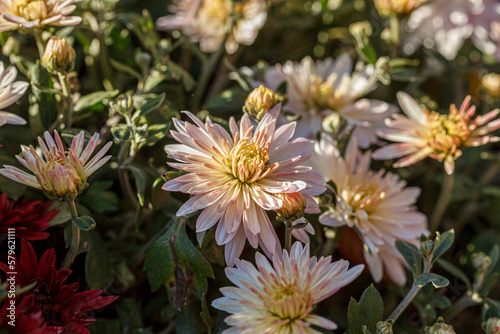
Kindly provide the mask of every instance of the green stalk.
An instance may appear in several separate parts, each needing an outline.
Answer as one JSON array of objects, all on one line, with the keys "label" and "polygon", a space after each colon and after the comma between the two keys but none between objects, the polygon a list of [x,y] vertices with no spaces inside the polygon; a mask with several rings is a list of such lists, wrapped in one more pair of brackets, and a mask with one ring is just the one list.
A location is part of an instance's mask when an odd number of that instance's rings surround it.
[{"label": "green stalk", "polygon": [[443,186],[442,186],[440,194],[437,202],[433,212],[431,216],[429,224],[429,228],[432,234],[438,230],[438,229],[443,216],[448,206],[451,196],[454,184],[454,178],[455,174],[453,173],[449,175],[445,173]]},{"label": "green stalk", "polygon": [[396,13],[391,13],[390,18],[390,23],[391,41],[392,45],[391,56],[392,58],[396,58],[398,55],[399,46],[400,40],[400,24],[399,19]]},{"label": "green stalk", "polygon": [[35,30],[33,33],[36,43],[39,54],[40,63],[42,60],[45,50],[45,45],[42,38],[41,33],[39,30]]},{"label": "green stalk", "polygon": [[68,204],[71,216],[72,224],[71,222],[72,228],[72,239],[70,248],[61,267],[66,269],[69,268],[74,261],[80,244],[80,229],[75,225],[73,221],[78,218],[78,214],[74,200],[65,202]]},{"label": "green stalk", "polygon": [[286,228],[285,235],[285,248],[289,253],[291,249],[292,239],[292,222],[288,220],[285,223]]},{"label": "green stalk", "polygon": [[58,75],[59,79],[62,89],[62,93],[65,100],[66,108],[65,118],[65,122],[66,128],[71,128],[72,124],[73,112],[73,103],[72,96],[67,75],[60,72],[58,72]]}]

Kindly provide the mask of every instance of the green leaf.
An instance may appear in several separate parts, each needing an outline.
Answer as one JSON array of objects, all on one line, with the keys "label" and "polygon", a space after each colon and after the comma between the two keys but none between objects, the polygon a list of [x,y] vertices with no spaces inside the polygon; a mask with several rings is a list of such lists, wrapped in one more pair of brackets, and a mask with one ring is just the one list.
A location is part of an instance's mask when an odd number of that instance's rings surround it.
[{"label": "green leaf", "polygon": [[112,66],[119,71],[129,74],[133,76],[140,81],[142,81],[142,75],[134,69],[131,67],[125,64],[123,64],[111,58],[109,59]]},{"label": "green leaf", "polygon": [[57,116],[57,108],[54,94],[43,93],[40,88],[44,89],[53,86],[51,76],[46,69],[39,64],[35,64],[31,69],[30,74],[32,92],[29,96],[30,105],[29,110],[30,121],[29,122],[30,127],[34,133],[42,133],[53,124]]},{"label": "green leaf", "polygon": [[422,287],[429,283],[433,284],[435,288],[441,288],[445,287],[449,285],[449,280],[442,276],[436,274],[430,273],[423,273],[416,277],[415,282],[418,286]]},{"label": "green leaf", "polygon": [[143,170],[138,167],[132,165],[127,167],[132,173],[134,175],[137,194],[138,199],[141,206],[144,206],[145,200],[145,194],[147,182],[147,175]]},{"label": "green leaf", "polygon": [[498,244],[494,246],[488,255],[491,260],[491,263],[485,276],[486,277],[487,277],[492,274],[495,269],[495,268],[500,256],[500,249]]},{"label": "green leaf", "polygon": [[104,181],[98,181],[94,182],[79,196],[80,202],[91,209],[92,211],[103,214],[106,213],[114,212],[118,209],[118,205],[119,199],[116,193],[110,190],[113,185],[113,180],[106,180]]},{"label": "green leaf", "polygon": [[454,276],[461,280],[462,282],[466,283],[468,289],[470,290],[471,288],[471,283],[468,277],[465,273],[448,261],[443,259],[437,259],[437,264],[440,266],[449,273]]},{"label": "green leaf", "polygon": [[134,105],[137,110],[132,117],[132,121],[136,121],[139,117],[144,116],[153,111],[161,106],[165,98],[165,93],[158,95],[152,94],[151,93],[152,97],[138,96],[134,98]]},{"label": "green leaf", "polygon": [[478,292],[479,296],[487,296],[492,288],[495,286],[500,276],[500,273],[496,272],[492,274],[487,278],[486,278]]},{"label": "green leaf", "polygon": [[201,303],[202,311],[200,314],[203,321],[208,328],[211,328],[211,322],[212,324],[211,317],[206,298],[206,293],[203,293]]},{"label": "green leaf", "polygon": [[89,231],[95,228],[96,224],[94,220],[89,216],[80,216],[72,221],[79,229],[85,231]]},{"label": "green leaf", "polygon": [[450,248],[454,241],[455,237],[455,233],[453,229],[450,230],[442,234],[437,236],[436,241],[437,245],[435,248],[433,255],[433,261],[434,261],[447,251]]},{"label": "green leaf", "polygon": [[75,103],[74,108],[74,112],[79,112],[85,109],[93,106],[101,102],[105,99],[108,99],[114,97],[119,94],[119,90],[115,90],[113,91],[100,91],[91,93],[87,95],[83,96]]},{"label": "green leaf", "polygon": [[167,62],[168,68],[170,72],[174,77],[174,78],[181,79],[185,88],[187,91],[191,91],[195,85],[195,81],[188,71],[186,71],[181,67],[174,62],[169,60]]},{"label": "green leaf", "polygon": [[85,270],[86,282],[91,289],[98,289],[105,290],[112,284],[114,276],[113,270],[111,270],[112,266],[109,253],[102,239],[98,233],[94,231],[87,232],[87,239],[89,244],[85,264]]},{"label": "green leaf", "polygon": [[363,326],[366,326],[369,331],[376,334],[376,326],[378,322],[382,320],[383,312],[384,308],[383,301],[378,291],[371,284],[364,292],[361,297],[359,303],[353,298],[351,298],[348,308],[348,320],[349,328],[352,334],[363,334],[367,331],[363,331]]},{"label": "green leaf", "polygon": [[421,256],[420,252],[416,246],[412,244],[402,240],[398,240],[396,243],[396,247],[408,264],[411,271],[414,277],[418,276],[420,269],[420,262]]},{"label": "green leaf", "polygon": [[187,296],[190,290],[201,301],[208,288],[207,277],[214,278],[214,273],[209,263],[191,242],[186,233],[183,219],[178,218],[167,232],[156,241],[147,252],[144,268],[146,272],[152,291],[155,291],[163,285],[166,287],[169,299],[171,305],[179,310],[186,302]]},{"label": "green leaf", "polygon": [[112,126],[111,131],[113,137],[122,142],[126,142],[131,141],[135,133],[135,130],[133,126],[125,124],[120,123]]}]

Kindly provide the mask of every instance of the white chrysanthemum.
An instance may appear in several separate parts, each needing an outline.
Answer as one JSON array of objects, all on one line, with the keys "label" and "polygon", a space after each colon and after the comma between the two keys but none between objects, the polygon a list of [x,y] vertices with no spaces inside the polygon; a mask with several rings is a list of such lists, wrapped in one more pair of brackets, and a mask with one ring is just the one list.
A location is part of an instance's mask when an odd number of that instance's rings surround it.
[{"label": "white chrysanthemum", "polygon": [[[12,66],[5,69],[3,62],[0,62],[0,109],[4,109],[20,99],[27,89],[30,83],[19,81],[14,82],[17,75],[17,70]],[[27,122],[22,118],[14,114],[4,111],[0,111],[0,126],[7,124],[23,125]]]},{"label": "white chrysanthemum", "polygon": [[212,306],[232,314],[224,320],[231,327],[222,333],[227,334],[248,334],[252,333],[269,334],[281,333],[286,334],[298,333],[305,334],[314,334],[319,332],[311,327],[312,325],[331,330],[337,329],[337,325],[332,321],[313,313],[314,306],[332,295],[359,276],[364,267],[362,264],[348,270],[349,262],[342,260],[331,263],[331,256],[324,258],[310,257],[309,243],[304,247],[297,241],[291,248],[290,254],[284,249],[282,258],[275,253],[272,263],[260,253],[256,253],[256,266],[246,261],[236,260],[236,268],[226,268],[226,276],[238,287],[225,287],[220,289],[224,297],[213,301]]},{"label": "white chrysanthemum", "polygon": [[251,45],[257,36],[258,32],[264,25],[267,19],[267,4],[265,0],[244,0],[236,4],[229,0],[176,0],[177,5],[173,9],[176,15],[169,15],[158,19],[156,23],[157,30],[170,30],[181,29],[192,41],[200,43],[201,50],[205,52],[215,52],[225,40],[225,45],[226,51],[230,54],[234,53],[238,49],[238,45]]},{"label": "white chrysanthemum", "polygon": [[492,30],[492,24],[500,21],[500,3],[496,0],[434,0],[415,10],[410,16],[407,26],[409,34],[405,42],[404,51],[408,54],[413,53],[422,43],[429,48],[434,48],[449,60],[454,59],[466,39],[470,39],[483,53],[492,54],[498,50],[492,39],[495,34]]},{"label": "white chrysanthemum", "polygon": [[48,26],[67,26],[79,24],[83,18],[76,16],[69,16],[77,8],[74,4],[76,0],[0,0],[0,31],[5,31],[17,29],[42,28]]},{"label": "white chrysanthemum", "polygon": [[278,88],[282,82],[286,82],[287,86],[286,94],[288,99],[285,109],[298,116],[296,135],[313,139],[322,128],[322,122],[325,117],[333,113],[338,113],[348,124],[350,128],[355,127],[353,136],[357,137],[360,147],[367,147],[372,143],[377,142],[376,129],[384,126],[383,120],[395,111],[390,105],[382,101],[361,98],[374,89],[377,79],[373,65],[367,65],[353,72],[353,63],[349,55],[345,53],[334,60],[330,58],[323,60],[313,61],[310,57],[306,57],[299,63],[289,61],[283,65],[277,65],[266,72],[265,85],[274,90]]},{"label": "white chrysanthemum", "polygon": [[336,185],[336,201],[333,208],[321,215],[319,219],[320,223],[334,227],[347,226],[354,229],[361,238],[366,246],[364,250],[364,256],[374,280],[378,282],[382,279],[384,270],[393,281],[401,285],[405,284],[406,278],[404,271],[405,262],[395,247],[395,240],[405,240],[413,243],[417,241],[420,235],[428,233],[425,215],[417,211],[414,205],[420,193],[420,189],[415,187],[406,187],[406,182],[400,179],[398,175],[383,170],[376,172],[370,170],[370,151],[362,154],[357,147],[355,139],[350,141],[346,149],[345,158],[340,155],[331,137],[324,135],[321,141],[315,144],[315,151],[312,161],[314,167],[327,181],[331,180]]},{"label": "white chrysanthemum", "polygon": [[232,266],[241,253],[245,244],[246,238],[255,249],[259,244],[270,255],[280,248],[278,239],[265,210],[279,210],[284,204],[277,194],[301,192],[306,201],[306,212],[311,213],[320,212],[313,196],[324,192],[323,181],[321,176],[301,164],[312,155],[313,145],[311,141],[301,138],[290,141],[296,125],[291,123],[275,129],[280,106],[278,105],[265,115],[259,124],[254,128],[249,117],[244,115],[238,127],[233,117],[229,122],[231,134],[208,118],[205,124],[189,112],[186,113],[196,125],[174,119],[174,124],[178,131],[172,131],[172,135],[180,144],[167,145],[165,149],[169,156],[183,163],[169,163],[170,166],[187,172],[187,174],[169,181],[162,188],[168,191],[180,191],[194,195],[177,212],[178,217],[203,209],[196,223],[197,232],[203,232],[218,223],[215,238],[218,245],[225,245],[225,255],[227,264]]},{"label": "white chrysanthemum", "polygon": [[113,142],[107,143],[91,160],[90,158],[98,143],[99,135],[95,133],[84,149],[85,136],[83,131],[73,138],[71,146],[66,151],[57,131],[54,131],[54,139],[47,131],[44,133],[45,143],[41,137],[37,137],[43,155],[43,159],[32,146],[21,146],[22,150],[22,156],[16,156],[17,160],[26,168],[32,172],[30,173],[26,172],[14,166],[6,165],[0,170],[0,174],[17,182],[42,190],[48,197],[61,200],[72,200],[88,186],[87,179],[110,159],[111,155],[104,157]]}]

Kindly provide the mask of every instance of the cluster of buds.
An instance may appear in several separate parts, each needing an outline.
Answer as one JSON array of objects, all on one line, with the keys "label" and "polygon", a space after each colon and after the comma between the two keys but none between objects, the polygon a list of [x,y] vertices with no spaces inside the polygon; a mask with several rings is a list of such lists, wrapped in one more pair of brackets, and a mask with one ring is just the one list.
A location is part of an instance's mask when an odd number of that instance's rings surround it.
[{"label": "cluster of buds", "polygon": [[274,211],[277,213],[277,219],[280,221],[290,221],[292,222],[304,216],[306,207],[306,200],[300,192],[296,192],[294,193],[284,193],[276,194],[274,195],[283,201],[283,206],[279,209]]},{"label": "cluster of buds", "polygon": [[65,39],[61,39],[53,35],[49,40],[46,47],[42,60],[43,65],[47,68],[49,72],[54,73],[67,73],[73,70],[76,56],[75,51],[71,45]]},{"label": "cluster of buds", "polygon": [[439,317],[437,321],[433,326],[429,326],[425,327],[425,334],[456,334],[452,326],[445,323],[442,317]]},{"label": "cluster of buds", "polygon": [[374,0],[375,5],[381,16],[385,17],[390,16],[393,14],[404,15],[410,14],[411,12],[424,3],[429,0]]},{"label": "cluster of buds", "polygon": [[493,98],[499,98],[500,96],[500,74],[492,73],[490,73],[482,77],[481,82],[482,87],[483,87],[487,94]]},{"label": "cluster of buds", "polygon": [[268,113],[270,109],[278,103],[282,102],[283,98],[277,94],[272,90],[261,85],[253,90],[248,96],[243,107],[243,112],[254,118],[259,121]]},{"label": "cluster of buds", "polygon": [[474,269],[481,273],[485,273],[487,271],[491,264],[491,258],[482,252],[478,252],[480,253],[474,253],[472,256],[472,265]]},{"label": "cluster of buds", "polygon": [[133,105],[133,100],[131,96],[129,95],[123,95],[114,101],[110,101],[109,105],[111,110],[115,112],[117,112],[123,115],[130,115],[134,108]]},{"label": "cluster of buds", "polygon": [[500,334],[500,318],[493,317],[491,318],[490,318],[482,324],[482,328],[486,334]]},{"label": "cluster of buds", "polygon": [[387,320],[389,321],[380,321],[377,323],[376,330],[376,334],[393,334],[393,321],[391,320]]}]

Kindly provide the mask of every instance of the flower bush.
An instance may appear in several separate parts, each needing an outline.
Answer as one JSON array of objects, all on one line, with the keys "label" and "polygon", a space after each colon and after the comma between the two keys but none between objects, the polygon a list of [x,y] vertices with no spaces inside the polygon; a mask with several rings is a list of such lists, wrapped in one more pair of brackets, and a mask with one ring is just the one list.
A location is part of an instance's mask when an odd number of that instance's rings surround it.
[{"label": "flower bush", "polygon": [[0,0],[0,333],[54,334],[187,333],[297,334],[316,333],[383,334],[398,333],[498,333],[500,329],[500,29],[500,2],[493,0],[212,0],[122,1]]}]

